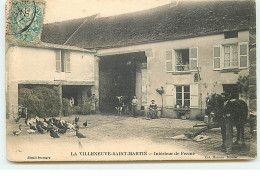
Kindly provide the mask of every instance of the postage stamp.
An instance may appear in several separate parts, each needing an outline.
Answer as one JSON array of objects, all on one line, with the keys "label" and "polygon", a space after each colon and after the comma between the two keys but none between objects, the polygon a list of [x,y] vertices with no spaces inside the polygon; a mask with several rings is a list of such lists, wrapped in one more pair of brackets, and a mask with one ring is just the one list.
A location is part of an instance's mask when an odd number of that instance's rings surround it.
[{"label": "postage stamp", "polygon": [[140,1],[118,0],[90,0],[86,1],[76,0],[11,0],[7,2],[6,21],[6,135],[7,160],[17,162],[62,161],[124,161],[223,160],[254,160],[257,156],[256,58],[256,3],[252,0],[223,1],[207,0],[144,0]]},{"label": "postage stamp", "polygon": [[7,3],[7,8],[10,8],[6,22],[7,26],[6,27],[6,37],[8,38],[12,38],[18,41],[26,41],[30,42],[35,41],[40,41],[40,36],[43,24],[43,19],[45,4],[45,2],[36,0],[35,1],[29,0],[12,0],[8,2]]}]

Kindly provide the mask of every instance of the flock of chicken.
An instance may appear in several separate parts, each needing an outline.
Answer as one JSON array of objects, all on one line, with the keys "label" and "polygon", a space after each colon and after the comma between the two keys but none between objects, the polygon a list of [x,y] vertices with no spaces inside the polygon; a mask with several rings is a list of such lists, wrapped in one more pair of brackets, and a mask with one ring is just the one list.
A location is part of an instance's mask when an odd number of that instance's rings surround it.
[{"label": "flock of chicken", "polygon": [[[79,127],[80,129],[79,122],[79,117],[76,116],[73,123],[71,123],[62,119],[63,118],[58,119],[54,118],[51,118],[47,121],[44,117],[44,121],[40,121],[38,117],[36,115],[36,118],[31,118],[33,119],[28,120],[28,118],[25,119],[25,123],[27,127],[29,127],[30,128],[26,131],[30,134],[37,132],[43,134],[49,132],[51,137],[54,138],[60,138],[60,134],[64,134],[68,131],[66,130],[72,130],[76,131],[76,136],[79,138],[86,138],[86,136],[79,132]],[[17,136],[21,133],[22,129],[21,130],[22,125],[20,123],[19,128],[19,130],[15,131],[13,131],[13,135]],[[87,121],[83,123],[84,128],[85,126],[86,128],[88,124]],[[16,118],[15,121],[17,123],[19,122],[20,118]]]}]

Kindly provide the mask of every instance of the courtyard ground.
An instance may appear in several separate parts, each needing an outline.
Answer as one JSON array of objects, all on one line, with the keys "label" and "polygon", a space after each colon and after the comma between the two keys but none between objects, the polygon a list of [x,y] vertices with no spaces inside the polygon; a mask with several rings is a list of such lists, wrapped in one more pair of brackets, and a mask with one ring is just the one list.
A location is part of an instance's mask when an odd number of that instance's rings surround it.
[{"label": "courtyard ground", "polygon": [[[221,142],[220,128],[212,129],[202,134],[208,136],[208,140],[197,142],[190,139],[186,140],[175,140],[171,138],[189,131],[192,131],[192,127],[196,124],[202,124],[202,121],[174,119],[165,118],[148,120],[142,117],[135,118],[127,116],[104,115],[98,114],[96,115],[79,115],[80,119],[79,123],[80,127],[80,132],[87,137],[83,139],[78,139],[75,134],[75,131],[70,131],[56,139],[50,137],[49,133],[41,134],[40,133],[28,134],[27,130],[30,128],[25,125],[23,118],[18,124],[11,120],[7,120],[7,158],[12,161],[44,161],[48,160],[61,161],[79,161],[86,160],[90,161],[103,160],[115,160],[119,161],[126,160],[192,160],[196,159],[201,160],[207,160],[211,159],[215,160],[222,159],[250,159],[250,139],[249,128],[247,125],[245,134],[246,140],[246,147],[236,146],[234,154],[227,155],[220,150]],[[117,153],[112,156],[92,154],[78,152],[97,152],[147,152],[147,155],[139,154],[133,154],[121,156]],[[13,131],[18,130],[19,124],[22,124],[22,131],[19,136],[14,136]],[[64,120],[72,122],[76,116],[63,117]],[[84,128],[83,123],[88,120],[88,126]],[[233,133],[235,138],[236,132]]]}]

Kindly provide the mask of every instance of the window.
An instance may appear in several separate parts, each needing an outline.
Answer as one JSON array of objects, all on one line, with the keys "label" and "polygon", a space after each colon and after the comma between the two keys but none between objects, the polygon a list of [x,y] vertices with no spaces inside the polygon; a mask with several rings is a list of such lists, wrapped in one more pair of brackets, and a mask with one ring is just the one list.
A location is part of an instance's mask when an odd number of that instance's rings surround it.
[{"label": "window", "polygon": [[223,87],[223,92],[229,94],[230,99],[239,99],[239,89],[237,85],[235,84],[224,84],[222,85]]},{"label": "window", "polygon": [[221,47],[219,46],[215,46],[213,50],[213,54],[214,58],[213,61],[214,59],[213,64],[213,66],[215,70],[218,69],[220,69],[220,65],[221,55]]},{"label": "window", "polygon": [[197,71],[198,61],[198,48],[191,48],[189,49],[190,55],[190,70],[193,71]]},{"label": "window", "polygon": [[224,50],[224,68],[237,68],[238,66],[238,46],[237,44],[233,44],[231,45],[225,45],[223,46]]},{"label": "window", "polygon": [[188,49],[172,50],[166,51],[166,72],[182,72],[193,71],[197,71],[198,59],[198,48],[192,48]]},{"label": "window", "polygon": [[214,70],[220,70],[221,68],[225,69],[240,68],[247,68],[248,66],[248,44],[247,42],[243,42],[243,43],[234,44],[230,44],[219,46],[214,46],[213,49],[213,66]]},{"label": "window", "polygon": [[70,72],[71,71],[70,58],[70,53],[68,52],[66,52],[66,72]]},{"label": "window", "polygon": [[241,43],[240,46],[240,67],[243,68],[247,68],[248,60],[248,44],[246,43]]},{"label": "window", "polygon": [[188,85],[184,85],[186,86],[176,86],[176,107],[178,104],[180,108],[185,108],[186,106],[186,108],[190,106],[190,86]]},{"label": "window", "polygon": [[178,71],[187,71],[191,70],[189,68],[189,49],[184,49],[182,50],[177,50],[175,51],[176,57],[176,61],[175,70]]},{"label": "window", "polygon": [[63,51],[61,51],[61,72],[65,72],[65,52]]},{"label": "window", "polygon": [[70,53],[65,51],[61,51],[59,50],[55,52],[56,54],[56,72],[70,72],[71,68],[70,67]]},{"label": "window", "polygon": [[236,31],[228,31],[230,32],[225,32],[224,34],[224,38],[227,39],[234,38],[238,38],[238,32]]},{"label": "window", "polygon": [[57,51],[55,52],[56,54],[56,72],[60,72],[61,70],[61,51]]},{"label": "window", "polygon": [[173,70],[173,57],[172,50],[168,51],[166,51],[166,72],[172,72]]}]

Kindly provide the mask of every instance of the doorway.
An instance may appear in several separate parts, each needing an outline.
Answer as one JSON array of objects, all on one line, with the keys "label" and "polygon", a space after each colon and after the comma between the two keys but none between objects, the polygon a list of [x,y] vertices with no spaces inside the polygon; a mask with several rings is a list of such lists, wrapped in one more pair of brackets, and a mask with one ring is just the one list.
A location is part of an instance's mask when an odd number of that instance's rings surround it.
[{"label": "doorway", "polygon": [[115,96],[125,96],[126,98],[125,103],[131,104],[131,99],[132,101],[133,96],[137,96],[139,103],[142,103],[142,66],[146,66],[147,60],[146,56],[144,52],[137,52],[133,53],[130,53],[114,55],[104,56],[100,57],[99,68],[99,106],[101,112],[107,112],[112,113],[116,112],[115,107],[117,106],[118,100]]},{"label": "doorway", "polygon": [[232,99],[239,99],[239,90],[237,85],[235,84],[223,84],[223,92],[229,94],[231,100]]}]

